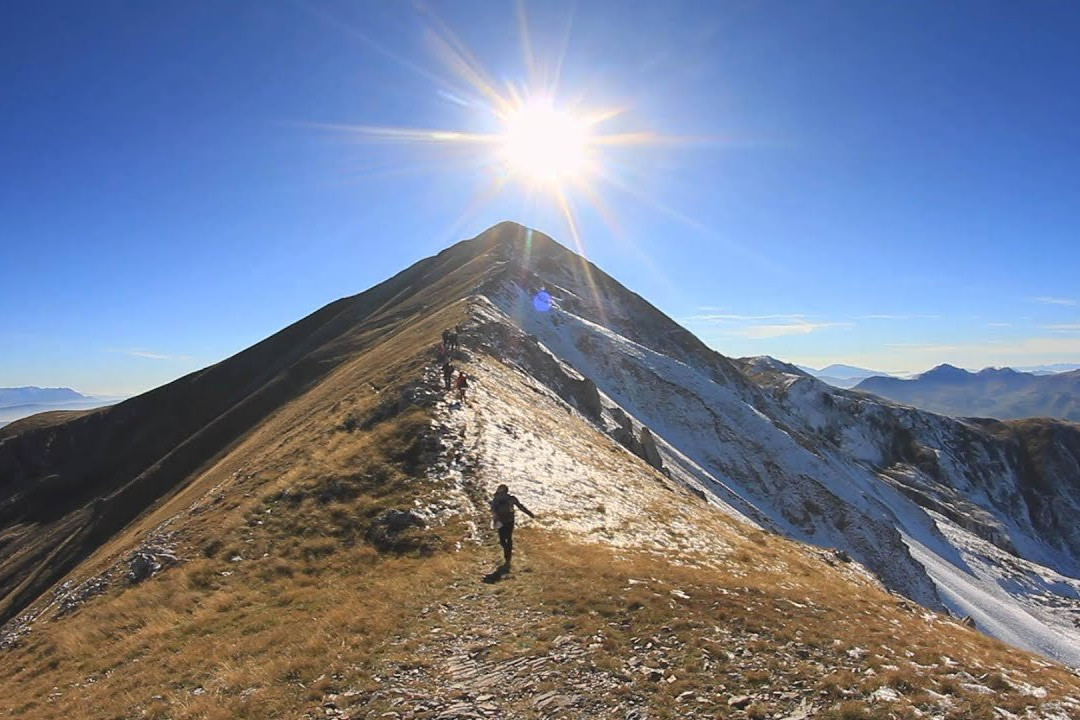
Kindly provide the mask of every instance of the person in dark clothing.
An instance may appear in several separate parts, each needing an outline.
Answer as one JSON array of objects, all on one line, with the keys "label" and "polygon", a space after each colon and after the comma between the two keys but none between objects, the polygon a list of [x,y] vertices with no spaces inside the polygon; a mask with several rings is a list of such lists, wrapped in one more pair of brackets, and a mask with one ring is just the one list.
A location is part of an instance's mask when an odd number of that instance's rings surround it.
[{"label": "person in dark clothing", "polygon": [[500,484],[497,489],[490,503],[494,526],[498,532],[499,542],[502,548],[504,557],[504,567],[509,571],[511,563],[513,547],[513,532],[515,524],[515,508],[520,509],[532,519],[536,516],[523,505],[519,501],[515,496],[509,494],[508,485]]},{"label": "person in dark clothing", "polygon": [[450,391],[452,387],[452,378],[455,368],[449,361],[448,361],[443,364],[442,369],[446,391]]},{"label": "person in dark clothing", "polygon": [[443,345],[449,349],[450,347],[450,337],[451,331],[448,329],[443,329],[442,335]]},{"label": "person in dark clothing", "polygon": [[467,375],[463,372],[459,372],[455,385],[459,393],[459,400],[464,403],[466,396],[466,392],[468,385],[468,380]]},{"label": "person in dark clothing", "polygon": [[452,351],[456,351],[459,348],[458,335],[456,331],[449,331],[449,347]]}]

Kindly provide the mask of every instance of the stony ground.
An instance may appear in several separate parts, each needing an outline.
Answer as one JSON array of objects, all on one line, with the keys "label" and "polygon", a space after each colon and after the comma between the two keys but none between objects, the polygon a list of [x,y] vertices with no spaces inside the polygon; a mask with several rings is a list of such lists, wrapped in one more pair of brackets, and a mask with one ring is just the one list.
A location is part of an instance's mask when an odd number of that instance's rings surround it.
[{"label": "stony ground", "polygon": [[[749,627],[688,620],[681,598],[706,592],[706,588],[673,588],[659,580],[626,578],[624,592],[651,595],[672,609],[668,626],[635,621],[633,609],[590,627],[586,634],[570,616],[553,624],[552,608],[535,602],[536,572],[527,554],[521,568],[493,586],[481,582],[490,567],[480,564],[445,588],[446,601],[424,608],[411,635],[391,638],[374,670],[372,687],[331,696],[304,717],[440,720],[490,718],[616,718],[622,720],[653,718],[745,718],[799,720],[816,717],[857,718],[1074,718],[1080,716],[1080,703],[1075,696],[1044,705],[1048,690],[990,672],[975,673],[950,657],[923,658],[897,648],[890,656],[842,642],[782,641]],[[727,591],[752,611],[774,601],[745,587]],[[792,619],[816,609],[791,607]]]},{"label": "stony ground", "polygon": [[[550,538],[580,528],[581,520],[565,503],[554,519],[520,530],[514,572],[491,583],[499,553],[485,522],[484,497],[499,479],[491,460],[509,457],[515,447],[555,463],[571,461],[540,452],[535,416],[518,407],[507,423],[507,407],[493,408],[493,399],[475,396],[463,406],[449,398],[439,404],[435,418],[444,449],[434,471],[454,481],[441,506],[419,510],[431,517],[459,514],[469,516],[472,530],[465,555],[471,557],[421,611],[407,633],[389,638],[375,656],[370,683],[327,695],[305,718],[385,718],[397,720],[608,718],[632,720],[651,718],[745,718],[777,720],[888,718],[1051,718],[1058,720],[1080,717],[1080,698],[981,665],[966,663],[907,644],[899,628],[893,642],[864,644],[821,633],[836,611],[799,594],[799,583],[789,582],[775,594],[750,586],[695,583],[690,576],[598,574],[590,586],[587,561],[578,566],[585,573],[564,575],[551,567],[574,548]],[[889,602],[919,628],[955,624],[898,597]],[[482,382],[512,382],[480,365],[472,365]],[[852,607],[874,621],[889,622],[887,612]],[[626,546],[642,531],[637,527],[614,544]],[[527,464],[520,460],[511,466],[523,481]],[[651,550],[674,549],[654,537]],[[613,526],[608,533],[592,533],[607,540],[619,530]],[[718,548],[729,547],[723,536],[715,538]],[[590,492],[586,483],[569,492]],[[542,500],[532,509],[544,514]],[[432,368],[426,381],[437,383]]]},{"label": "stony ground", "polygon": [[[883,589],[854,562],[784,540],[727,516],[627,453],[518,371],[477,353],[461,363],[478,381],[463,406],[442,394],[436,365],[414,371],[402,392],[373,384],[365,405],[335,397],[332,417],[298,408],[315,430],[286,417],[266,441],[295,443],[275,454],[241,453],[181,504],[185,511],[159,526],[176,546],[179,559],[139,582],[118,581],[37,627],[0,656],[9,683],[0,695],[0,716],[13,717],[178,720],[365,718],[448,720],[455,718],[670,720],[687,717],[768,720],[1071,720],[1080,717],[1080,676],[1024,653],[1014,651]],[[504,480],[539,516],[519,522],[513,573],[495,582],[484,582],[501,557],[487,519],[486,498]],[[378,551],[365,530],[387,514],[407,511],[425,519],[410,545],[392,542]],[[117,550],[110,572],[130,573],[133,548],[158,552],[145,543]]]}]

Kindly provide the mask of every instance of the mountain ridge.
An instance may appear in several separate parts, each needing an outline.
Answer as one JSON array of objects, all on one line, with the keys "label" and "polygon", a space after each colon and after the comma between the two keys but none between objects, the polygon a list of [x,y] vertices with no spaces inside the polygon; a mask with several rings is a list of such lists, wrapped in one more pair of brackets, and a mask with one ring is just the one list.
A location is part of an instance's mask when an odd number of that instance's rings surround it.
[{"label": "mountain ridge", "polygon": [[960,416],[986,416],[1005,420],[1044,416],[1080,423],[1080,370],[1043,375],[1022,372],[1009,368],[986,368],[974,373],[947,365],[942,365],[910,379],[875,377],[861,381],[854,389],[941,414]]},{"label": "mountain ridge", "polygon": [[[517,717],[545,717],[547,703],[600,717],[625,717],[632,708],[661,717],[694,715],[682,692],[698,693],[702,717],[728,713],[744,696],[716,690],[710,668],[723,667],[759,713],[842,712],[846,703],[893,702],[945,712],[945,700],[885,693],[887,665],[911,667],[906,687],[944,688],[940,683],[999,684],[1007,707],[1067,718],[1071,679],[1047,662],[1045,680],[1024,653],[1003,649],[940,615],[908,610],[879,583],[940,609],[973,616],[978,628],[1063,661],[1072,662],[1067,624],[1076,613],[1076,483],[1056,483],[1079,443],[1062,424],[989,424],[945,419],[832,388],[771,358],[727,359],[583,258],[538,232],[503,223],[418,263],[364,293],[337,301],[231,358],[125,403],[81,417],[0,430],[0,567],[10,649],[27,670],[15,681],[78,698],[123,685],[124,673],[88,685],[56,680],[70,664],[34,673],[54,656],[84,656],[65,636],[118,638],[116,626],[131,627],[131,649],[177,647],[210,631],[239,654],[186,670],[191,654],[150,655],[170,669],[172,686],[155,702],[146,686],[126,689],[131,714],[218,705],[259,717],[297,703],[293,682],[303,682],[320,716],[337,716],[348,698],[358,717],[399,707],[371,678],[374,659],[387,652],[378,672],[400,686],[438,687],[432,678],[461,674],[492,649],[466,620],[516,596],[515,622],[555,663],[565,643],[614,669],[596,677],[604,698],[576,686],[556,701],[514,680],[491,694]],[[489,595],[467,579],[485,542],[485,494],[507,480],[541,518],[524,533],[524,553],[565,565],[566,577],[602,579],[600,597],[576,581],[564,591],[551,587],[552,571],[529,568]],[[809,620],[819,610],[832,628],[844,628],[844,669],[874,682],[836,676],[847,696],[796,673],[791,698],[754,690],[755,657],[790,647],[816,663],[832,662],[831,642]],[[455,359],[474,379],[467,404],[443,397],[435,351],[441,329],[461,325],[462,349]],[[675,646],[701,647],[711,626],[737,629],[750,621],[753,630],[733,636],[748,660],[672,656]],[[256,619],[293,602],[308,650]],[[290,648],[272,683],[258,680],[271,645]],[[358,633],[352,647],[318,644],[340,624]],[[644,632],[667,650],[630,665]],[[146,618],[145,607],[165,608],[184,636]],[[415,516],[424,529],[387,530],[395,512]],[[852,616],[827,592],[841,586],[863,610]],[[959,712],[980,706],[980,692],[956,687]],[[145,428],[155,441],[126,438],[152,411],[164,416]],[[962,564],[982,584],[952,588]],[[749,605],[777,621],[767,628],[743,615]],[[462,679],[470,707],[482,705],[478,684]],[[62,505],[44,503],[65,486],[80,489]],[[1047,684],[1042,700],[1024,700],[1028,682]],[[451,624],[463,643],[439,642],[443,620]],[[875,627],[871,651],[860,645],[859,627]],[[531,302],[542,288],[552,295],[547,313]],[[979,596],[999,580],[1012,583],[988,599]],[[958,654],[963,676],[937,658]],[[454,714],[452,698],[428,710]],[[131,580],[136,567],[149,567],[149,579]],[[895,626],[923,645],[903,645]],[[937,636],[955,638],[950,650],[935,644]],[[142,679],[154,662],[128,671]],[[375,653],[349,663],[342,653]],[[1016,680],[986,681],[991,670]],[[263,644],[241,652],[248,635]],[[75,460],[91,444],[101,453]]]},{"label": "mountain ridge", "polygon": [[46,388],[35,386],[23,386],[21,387],[0,387],[0,409],[21,405],[43,405],[71,401],[85,400],[89,397],[70,388],[64,387],[54,387]]}]

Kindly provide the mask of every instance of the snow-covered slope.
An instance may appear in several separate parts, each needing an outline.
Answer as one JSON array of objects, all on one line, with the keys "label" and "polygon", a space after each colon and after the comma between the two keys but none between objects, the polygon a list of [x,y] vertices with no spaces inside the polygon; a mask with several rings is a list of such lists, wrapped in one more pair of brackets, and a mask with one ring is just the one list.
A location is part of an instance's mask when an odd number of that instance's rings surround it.
[{"label": "snow-covered slope", "polygon": [[[1054,462],[1033,472],[1030,446],[995,429],[894,405],[828,386],[794,367],[765,357],[734,362],[712,351],[666,316],[588,263],[540,234],[504,241],[502,267],[478,288],[469,332],[492,354],[518,367],[579,410],[590,421],[654,466],[723,508],[790,537],[848,553],[895,590],[927,606],[971,617],[984,632],[1075,666],[1080,665],[1080,536],[1072,518],[1080,516],[1080,469],[1072,436],[1055,440]],[[542,288],[552,296],[552,307],[533,301]]]}]

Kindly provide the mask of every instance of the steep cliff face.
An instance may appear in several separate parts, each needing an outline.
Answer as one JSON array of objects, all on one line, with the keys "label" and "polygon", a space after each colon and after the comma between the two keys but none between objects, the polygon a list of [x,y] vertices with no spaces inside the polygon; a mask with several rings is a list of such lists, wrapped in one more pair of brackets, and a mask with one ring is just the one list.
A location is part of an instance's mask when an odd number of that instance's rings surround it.
[{"label": "steep cliff face", "polygon": [[[793,538],[849,552],[892,588],[930,607],[944,607],[1013,642],[1079,664],[1080,550],[1074,521],[1079,504],[1076,427],[1062,422],[998,423],[942,417],[829,386],[790,366],[765,357],[734,362],[709,349],[671,320],[583,259],[527,229],[506,226],[499,232],[512,234],[500,246],[500,266],[479,291],[497,308],[479,312],[482,323],[507,339],[509,326],[524,331],[519,341],[503,345],[516,362],[538,377],[553,377],[540,366],[562,365],[565,373],[596,385],[603,411],[589,413],[599,427],[633,451],[635,434],[648,427],[664,471],[731,511]],[[541,289],[551,296],[552,308],[534,302]]]}]

